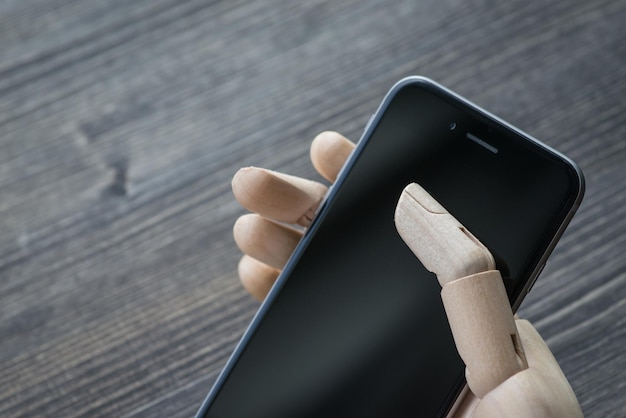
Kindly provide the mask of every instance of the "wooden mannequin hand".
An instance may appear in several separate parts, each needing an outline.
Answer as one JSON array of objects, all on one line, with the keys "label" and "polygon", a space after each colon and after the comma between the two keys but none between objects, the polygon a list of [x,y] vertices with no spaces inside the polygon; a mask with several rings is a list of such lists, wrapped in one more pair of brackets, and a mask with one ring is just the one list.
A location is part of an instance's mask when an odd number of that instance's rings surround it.
[{"label": "wooden mannequin hand", "polygon": [[517,319],[516,324],[526,356],[529,368],[512,376],[480,399],[468,392],[454,416],[458,418],[462,417],[483,418],[509,417],[522,418],[549,418],[584,417],[575,395],[552,353],[542,338],[529,321]]},{"label": "wooden mannequin hand", "polygon": [[[263,300],[302,235],[302,227],[308,226],[316,209],[328,188],[320,183],[259,168],[249,167],[238,171],[232,181],[233,190],[238,202],[254,213],[241,216],[235,223],[234,234],[236,243],[245,254],[239,264],[239,275],[243,285],[256,299]],[[479,399],[469,391],[453,416],[482,418],[501,417],[581,417],[582,413],[574,394],[556,361],[542,338],[528,321],[516,320],[518,330],[530,368],[516,374]],[[336,132],[324,132],[314,139],[311,149],[311,158],[314,166],[323,177],[332,182],[354,148],[354,144]]]},{"label": "wooden mannequin hand", "polygon": [[[302,227],[307,227],[320,203],[327,191],[327,186],[320,183],[256,167],[241,168],[235,175],[232,181],[232,187],[236,198],[242,205],[253,213],[241,216],[234,225],[234,235],[236,243],[245,254],[239,263],[238,270],[242,284],[256,299],[263,300],[302,236]],[[346,138],[335,132],[323,132],[314,139],[310,152],[314,167],[326,179],[333,182],[355,145]],[[296,227],[285,225],[290,223]]]}]

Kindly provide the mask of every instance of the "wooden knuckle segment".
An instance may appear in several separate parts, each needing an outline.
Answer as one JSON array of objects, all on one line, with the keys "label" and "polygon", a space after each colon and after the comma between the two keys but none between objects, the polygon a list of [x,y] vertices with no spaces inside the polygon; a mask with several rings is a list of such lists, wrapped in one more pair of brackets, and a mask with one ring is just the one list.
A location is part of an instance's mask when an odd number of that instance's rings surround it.
[{"label": "wooden knuckle segment", "polygon": [[442,287],[441,296],[457,349],[467,368],[466,375],[468,384],[473,393],[481,398],[510,377],[528,367],[504,285],[499,271],[492,270],[453,280]]}]

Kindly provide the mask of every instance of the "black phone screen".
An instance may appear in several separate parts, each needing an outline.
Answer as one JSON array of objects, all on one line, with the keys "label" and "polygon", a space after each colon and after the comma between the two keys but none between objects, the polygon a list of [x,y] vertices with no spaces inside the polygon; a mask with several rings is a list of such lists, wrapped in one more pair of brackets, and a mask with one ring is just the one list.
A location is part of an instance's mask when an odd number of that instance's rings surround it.
[{"label": "black phone screen", "polygon": [[210,395],[198,417],[347,417],[444,416],[464,382],[464,367],[456,351],[440,299],[440,288],[436,278],[421,265],[397,234],[393,218],[396,204],[403,188],[412,181],[421,184],[493,252],[504,275],[511,301],[516,299],[580,196],[583,180],[570,162],[448,93],[418,79],[395,87],[387,98],[373,124],[355,152],[351,164],[310,229]]}]

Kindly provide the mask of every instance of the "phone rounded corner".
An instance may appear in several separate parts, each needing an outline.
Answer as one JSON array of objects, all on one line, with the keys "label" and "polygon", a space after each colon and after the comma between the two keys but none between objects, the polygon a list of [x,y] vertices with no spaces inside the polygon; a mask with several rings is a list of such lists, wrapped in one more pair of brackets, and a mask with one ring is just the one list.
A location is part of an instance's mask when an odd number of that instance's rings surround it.
[{"label": "phone rounded corner", "polygon": [[577,198],[575,203],[577,208],[579,207],[583,199],[586,192],[586,178],[582,169],[578,164],[568,158],[569,161],[573,167],[576,177],[578,181],[578,187]]},{"label": "phone rounded corner", "polygon": [[582,169],[578,164],[566,155],[558,151],[551,149],[561,159],[566,171],[572,185],[571,192],[574,196],[571,201],[572,203],[569,215],[567,218],[566,223],[572,218],[582,203],[586,190],[586,178]]},{"label": "phone rounded corner", "polygon": [[440,87],[438,83],[426,76],[420,75],[411,75],[403,78],[398,81],[394,84],[390,90],[390,93],[394,92],[408,85],[417,85],[428,88],[435,88]]}]

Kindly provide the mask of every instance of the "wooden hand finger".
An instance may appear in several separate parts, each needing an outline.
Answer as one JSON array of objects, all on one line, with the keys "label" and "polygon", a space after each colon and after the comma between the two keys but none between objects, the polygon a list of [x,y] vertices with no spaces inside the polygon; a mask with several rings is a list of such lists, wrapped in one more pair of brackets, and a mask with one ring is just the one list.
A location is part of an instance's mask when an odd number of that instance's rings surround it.
[{"label": "wooden hand finger", "polygon": [[336,132],[327,131],[319,134],[314,140],[311,146],[310,154],[313,165],[320,174],[329,181],[334,182],[340,170],[355,147],[355,144],[350,141],[343,136]]},{"label": "wooden hand finger", "polygon": [[235,241],[239,248],[246,254],[276,269],[282,269],[288,259],[295,248],[302,235],[300,231],[290,227],[276,223],[261,216],[256,214],[248,214],[240,217],[235,223],[233,230]]},{"label": "wooden hand finger", "polygon": [[245,254],[240,261],[238,267],[238,271],[240,279],[245,289],[257,300],[262,301],[266,296],[278,276],[280,271]]},{"label": "wooden hand finger", "polygon": [[244,208],[270,219],[307,226],[309,225],[317,208],[327,191],[327,187],[321,183],[257,167],[247,167],[239,170],[232,179],[232,188],[235,196]]}]

